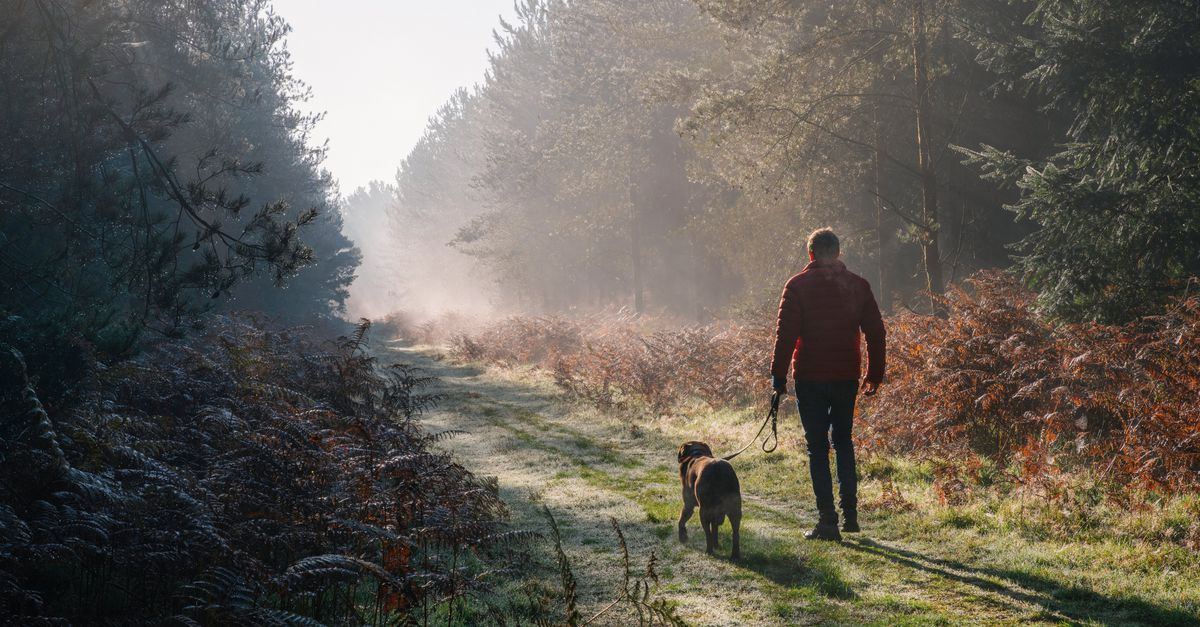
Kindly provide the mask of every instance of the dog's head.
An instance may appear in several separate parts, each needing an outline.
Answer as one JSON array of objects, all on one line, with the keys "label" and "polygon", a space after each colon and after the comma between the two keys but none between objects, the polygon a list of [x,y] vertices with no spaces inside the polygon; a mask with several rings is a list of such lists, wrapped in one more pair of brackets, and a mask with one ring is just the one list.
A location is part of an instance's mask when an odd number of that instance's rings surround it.
[{"label": "dog's head", "polygon": [[687,459],[701,457],[713,457],[712,449],[706,443],[697,441],[689,441],[684,443],[679,447],[678,456],[679,463],[683,463]]}]

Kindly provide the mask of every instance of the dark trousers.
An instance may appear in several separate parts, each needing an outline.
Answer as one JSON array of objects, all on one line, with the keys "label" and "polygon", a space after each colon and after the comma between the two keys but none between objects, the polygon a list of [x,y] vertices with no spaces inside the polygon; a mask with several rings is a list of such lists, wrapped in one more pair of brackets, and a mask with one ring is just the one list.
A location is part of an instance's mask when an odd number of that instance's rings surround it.
[{"label": "dark trousers", "polygon": [[836,452],[836,463],[839,485],[840,505],[843,512],[856,511],[857,501],[857,478],[852,433],[854,407],[859,384],[857,380],[830,383],[796,382],[796,400],[807,443],[811,479],[821,522],[825,524],[837,524],[837,515],[834,505],[831,474],[829,465],[830,433],[832,433],[832,445]]}]

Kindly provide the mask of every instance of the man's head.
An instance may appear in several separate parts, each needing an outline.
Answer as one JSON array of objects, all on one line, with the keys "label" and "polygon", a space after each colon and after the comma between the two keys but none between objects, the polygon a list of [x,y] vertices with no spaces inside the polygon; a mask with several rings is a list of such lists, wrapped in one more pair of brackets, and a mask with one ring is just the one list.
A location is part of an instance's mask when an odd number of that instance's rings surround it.
[{"label": "man's head", "polygon": [[808,249],[810,260],[818,260],[827,261],[837,259],[840,252],[840,246],[838,238],[831,228],[825,227],[812,232],[808,238]]}]

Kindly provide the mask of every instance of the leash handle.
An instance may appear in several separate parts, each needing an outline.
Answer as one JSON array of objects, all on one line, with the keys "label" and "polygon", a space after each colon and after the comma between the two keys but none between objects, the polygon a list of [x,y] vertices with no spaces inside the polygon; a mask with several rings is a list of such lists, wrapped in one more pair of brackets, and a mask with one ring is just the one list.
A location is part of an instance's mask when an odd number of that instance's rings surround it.
[{"label": "leash handle", "polygon": [[[739,455],[756,442],[766,428],[769,423],[771,427],[771,433],[763,441],[762,446],[762,450],[767,453],[773,452],[777,447],[778,443],[777,428],[777,417],[780,403],[782,396],[781,392],[775,391],[771,398],[771,407],[766,418],[763,422],[755,436],[739,450],[721,458],[727,461],[731,460]],[[768,442],[770,445],[768,449]]]},{"label": "leash handle", "polygon": [[782,395],[777,391],[773,393],[771,401],[771,408],[768,415],[771,427],[771,433],[763,440],[761,448],[766,453],[771,453],[778,447],[777,422],[777,418]]}]

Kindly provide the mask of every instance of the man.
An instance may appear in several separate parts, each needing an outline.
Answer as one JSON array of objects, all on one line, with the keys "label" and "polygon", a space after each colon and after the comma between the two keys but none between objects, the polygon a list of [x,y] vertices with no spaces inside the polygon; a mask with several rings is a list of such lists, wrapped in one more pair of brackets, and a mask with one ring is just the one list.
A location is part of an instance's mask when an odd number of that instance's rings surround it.
[{"label": "man", "polygon": [[796,399],[807,443],[811,478],[819,515],[818,525],[805,538],[840,541],[829,463],[830,431],[836,460],[844,532],[858,532],[857,507],[857,479],[852,436],[853,417],[861,365],[860,331],[867,337],[868,367],[863,386],[865,396],[877,392],[885,371],[886,331],[868,281],[850,272],[839,258],[839,239],[829,227],[814,231],[808,238],[809,264],[799,273],[787,281],[781,297],[771,371],[774,391],[785,393],[789,363],[794,372]]}]

